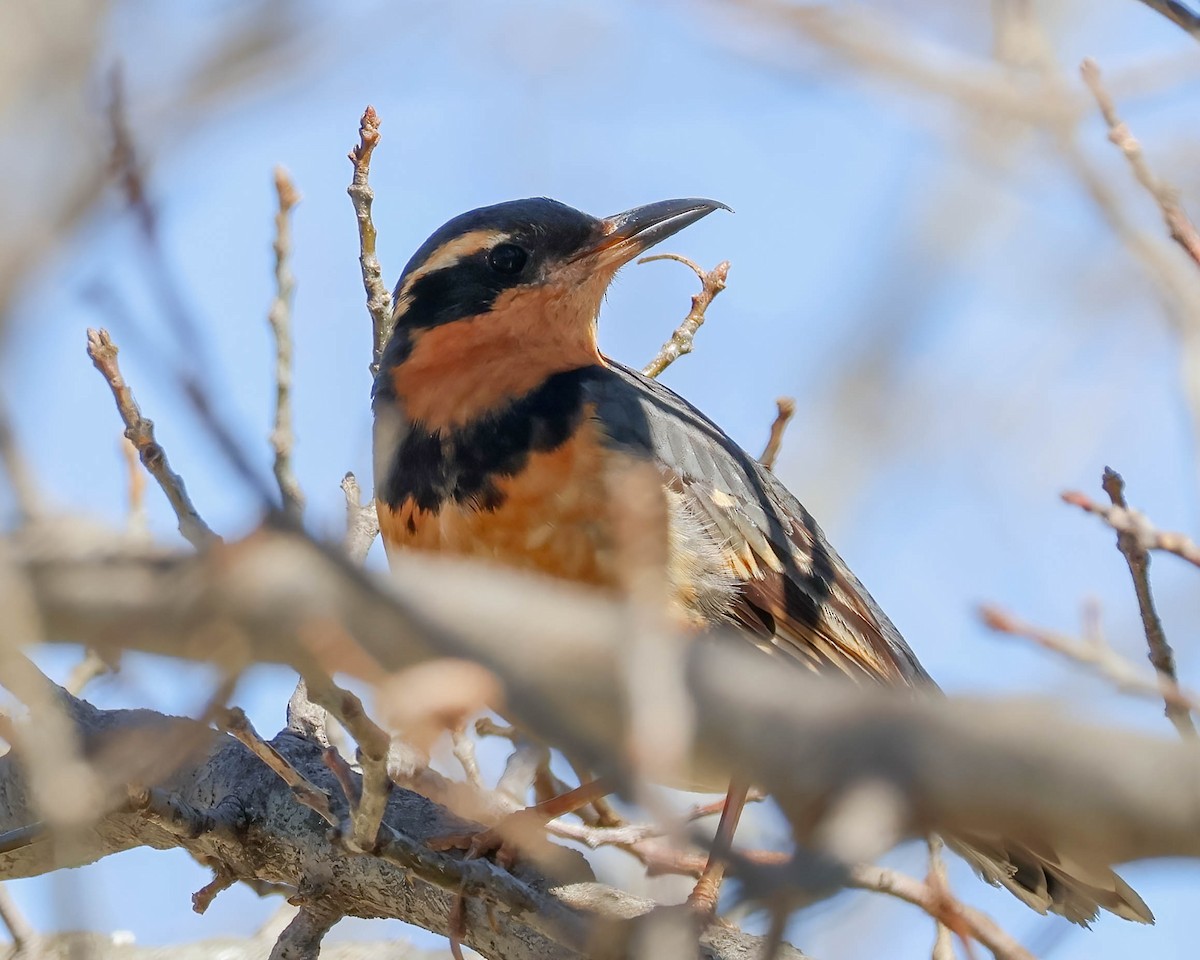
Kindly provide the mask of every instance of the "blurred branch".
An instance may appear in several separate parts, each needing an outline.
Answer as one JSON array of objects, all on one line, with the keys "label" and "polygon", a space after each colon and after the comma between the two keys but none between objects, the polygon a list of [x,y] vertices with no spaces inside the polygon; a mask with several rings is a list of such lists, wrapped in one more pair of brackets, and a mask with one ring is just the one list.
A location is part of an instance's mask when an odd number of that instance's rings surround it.
[{"label": "blurred branch", "polygon": [[139,451],[130,439],[122,434],[121,448],[127,466],[128,497],[127,529],[132,536],[146,536],[149,532],[145,503],[145,491],[146,485],[145,474],[139,463]]},{"label": "blurred branch", "polygon": [[1200,40],[1200,17],[1183,4],[1174,0],[1139,0],[1144,4],[1174,23],[1195,39]]},{"label": "blurred branch", "polygon": [[0,460],[12,491],[19,518],[25,523],[37,517],[40,512],[40,497],[36,481],[30,468],[18,445],[6,404],[0,402]]},{"label": "blurred branch", "polygon": [[0,884],[0,921],[8,931],[12,940],[14,957],[26,956],[37,957],[40,939],[16,904],[7,888]]},{"label": "blurred branch", "polygon": [[118,348],[106,330],[89,329],[87,333],[88,343],[88,355],[111,389],[120,415],[126,426],[125,435],[137,450],[142,463],[163,490],[177,517],[179,531],[196,549],[203,549],[221,540],[199,515],[191,501],[182,478],[171,469],[164,450],[155,438],[153,421],[143,416],[130,388],[123,378],[117,360]]},{"label": "blurred branch", "polygon": [[[625,609],[588,592],[501,570],[402,554],[393,559],[394,578],[374,579],[300,533],[262,529],[244,541],[191,556],[85,549],[64,539],[25,545],[19,556],[51,638],[207,659],[229,655],[203,638],[215,620],[238,631],[238,658],[341,670],[371,681],[434,658],[459,656],[492,670],[505,686],[504,713],[602,775],[625,774],[629,716],[623,688]],[[719,782],[738,774],[770,791],[803,842],[820,826],[834,786],[879,780],[903,799],[896,835],[1000,834],[1022,843],[1054,846],[1062,856],[1095,865],[1153,856],[1200,856],[1200,825],[1191,801],[1200,778],[1200,756],[1178,743],[1073,722],[1053,709],[954,698],[921,700],[882,690],[856,690],[779,667],[746,644],[717,639],[687,643],[680,664],[685,697],[700,704],[685,756],[690,782]]]},{"label": "blurred branch", "polygon": [[115,672],[115,667],[94,650],[89,648],[85,653],[84,657],[72,670],[68,678],[63,685],[66,690],[76,696],[81,695],[83,691],[93,680],[110,673]]},{"label": "blurred branch", "polygon": [[693,270],[701,282],[701,291],[692,296],[692,308],[683,321],[653,359],[641,370],[645,376],[653,378],[658,376],[673,362],[681,356],[692,352],[694,338],[700,327],[704,323],[706,311],[714,298],[725,288],[730,262],[724,260],[708,272],[704,271],[693,261],[680,255],[667,253],[644,257],[638,260],[639,264],[660,260],[673,260],[684,264]]},{"label": "blurred branch", "polygon": [[385,812],[392,784],[387,767],[391,737],[368,716],[360,699],[352,693],[339,687],[325,675],[319,675],[310,671],[306,677],[309,694],[313,702],[323,707],[338,720],[358,745],[358,758],[362,768],[361,786],[357,794],[347,796],[350,808],[350,832],[342,838],[352,852],[372,852],[377,845],[380,824]]},{"label": "blurred branch", "polygon": [[352,472],[348,472],[340,484],[345,496],[347,528],[343,546],[347,556],[352,562],[360,565],[364,563],[371,547],[379,533],[378,513],[373,499],[364,504],[362,500],[362,493],[356,477]]},{"label": "blurred branch", "polygon": [[304,506],[304,496],[294,472],[291,458],[295,439],[292,418],[291,391],[293,376],[293,343],[291,331],[291,311],[295,293],[295,279],[289,264],[291,249],[290,214],[301,198],[283,167],[276,167],[274,177],[278,207],[275,219],[274,246],[276,293],[268,312],[268,320],[276,344],[276,402],[274,427],[270,438],[274,453],[274,472],[281,495],[284,513],[297,521],[302,517]]},{"label": "blurred branch", "polygon": [[773,470],[781,447],[784,433],[788,424],[794,415],[796,406],[794,398],[782,397],[776,400],[777,408],[777,414],[771,426],[768,441],[758,461],[769,470]]},{"label": "blurred branch", "polygon": [[1107,679],[1120,689],[1127,692],[1163,700],[1171,710],[1186,714],[1200,710],[1200,702],[1180,688],[1174,678],[1160,672],[1157,676],[1146,676],[1144,671],[1118,653],[1097,635],[1081,640],[1041,628],[1021,620],[995,606],[985,606],[980,609],[980,615],[985,625],[996,632],[1028,639],[1043,648],[1059,654],[1074,662],[1087,667]]},{"label": "blurred branch", "polygon": [[997,960],[1035,960],[1034,956],[989,917],[953,898],[945,888],[939,889],[893,870],[872,865],[860,865],[850,869],[849,887],[886,893],[919,907],[932,917],[943,918],[947,926],[965,938],[973,938],[990,950]]},{"label": "blurred branch", "polygon": [[1158,205],[1171,237],[1196,264],[1200,266],[1200,234],[1180,204],[1178,190],[1156,177],[1150,169],[1139,143],[1117,113],[1113,100],[1103,85],[1099,68],[1092,59],[1085,59],[1080,68],[1081,76],[1093,95],[1109,128],[1109,138],[1125,155],[1138,182],[1153,198]]},{"label": "blurred branch", "polygon": [[[1154,603],[1149,578],[1150,554],[1139,536],[1131,533],[1117,532],[1117,547],[1126,560],[1133,582],[1148,648],[1148,656],[1159,677],[1168,688],[1179,689],[1174,655]],[[1165,699],[1165,714],[1183,737],[1197,737],[1197,732],[1190,707]],[[1101,483],[1115,509],[1129,509],[1124,494],[1125,483],[1120,474],[1106,466]]]},{"label": "blurred branch", "polygon": [[361,117],[359,144],[350,151],[349,157],[354,167],[352,182],[347,191],[351,197],[357,220],[360,244],[360,266],[373,328],[373,361],[370,368],[373,377],[378,371],[384,349],[391,335],[393,322],[391,294],[382,280],[382,269],[376,253],[377,232],[372,219],[373,190],[369,183],[370,162],[373,152],[381,139],[379,118],[373,106],[368,106]]},{"label": "blurred branch", "polygon": [[920,33],[901,18],[886,15],[862,5],[796,4],[781,0],[728,0],[728,5],[753,14],[775,34],[792,34],[810,42],[855,70],[900,82],[918,91],[933,94],[972,110],[991,124],[1008,119],[1043,126],[1072,125],[1082,112],[1084,102],[1064,88],[1040,84],[1015,84],[1010,74],[991,60],[970,56]]},{"label": "blurred branch", "polygon": [[1196,566],[1200,566],[1200,546],[1182,533],[1159,530],[1144,514],[1123,504],[1108,506],[1097,503],[1084,493],[1076,491],[1067,491],[1062,494],[1062,499],[1067,503],[1099,517],[1119,535],[1132,537],[1140,550],[1160,550],[1177,556]]}]

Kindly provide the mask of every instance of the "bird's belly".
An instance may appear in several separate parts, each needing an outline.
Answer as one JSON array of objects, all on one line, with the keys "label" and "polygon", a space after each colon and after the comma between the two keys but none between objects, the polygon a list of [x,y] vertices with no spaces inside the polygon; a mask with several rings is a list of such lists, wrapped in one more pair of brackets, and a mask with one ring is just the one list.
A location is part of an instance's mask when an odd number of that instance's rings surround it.
[{"label": "bird's belly", "polygon": [[495,477],[494,484],[500,495],[498,504],[491,507],[448,499],[433,510],[421,509],[410,498],[393,507],[378,504],[381,531],[387,550],[418,549],[457,555],[537,572],[582,583],[611,587],[617,584],[608,516],[602,447],[591,430],[581,430],[554,450],[532,453],[522,468],[512,476]]}]

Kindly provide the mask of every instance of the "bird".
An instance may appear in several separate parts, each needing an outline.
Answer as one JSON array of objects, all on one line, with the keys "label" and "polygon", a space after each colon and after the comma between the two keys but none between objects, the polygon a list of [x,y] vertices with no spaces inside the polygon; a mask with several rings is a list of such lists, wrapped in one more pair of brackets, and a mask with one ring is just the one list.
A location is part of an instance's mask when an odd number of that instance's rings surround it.
[{"label": "bird", "polygon": [[[650,248],[726,205],[699,197],[658,201],[600,219],[550,198],[528,198],[485,206],[456,216],[432,233],[407,262],[393,293],[392,329],[372,389],[375,496],[382,538],[388,555],[414,550],[455,555],[615,591],[624,587],[611,471],[635,463],[652,468],[662,507],[653,535],[665,558],[664,584],[669,615],[685,628],[729,627],[772,655],[818,672],[935,693],[939,690],[900,633],[831,545],[814,519],[791,492],[704,414],[663,384],[601,353],[597,336],[601,304],[617,270]],[[1132,921],[1154,921],[1141,897],[1112,870],[1083,869],[1053,853],[996,837],[966,836],[947,839],[986,881],[1005,887],[1040,914],[1051,910],[1085,926],[1103,909]],[[730,840],[748,785],[732,784],[713,849]],[[693,896],[713,910],[722,867],[712,859]]]}]

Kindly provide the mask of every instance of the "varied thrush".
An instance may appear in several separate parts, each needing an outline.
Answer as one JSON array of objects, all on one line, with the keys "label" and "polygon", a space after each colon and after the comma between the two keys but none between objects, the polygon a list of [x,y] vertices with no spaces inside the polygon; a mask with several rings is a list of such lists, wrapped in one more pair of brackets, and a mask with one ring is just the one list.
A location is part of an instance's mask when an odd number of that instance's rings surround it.
[{"label": "varied thrush", "polygon": [[[672,612],[685,623],[734,625],[759,646],[812,669],[836,671],[859,680],[937,689],[900,634],[828,542],[811,515],[783,485],[697,409],[660,383],[601,354],[597,342],[597,318],[604,295],[617,270],[643,251],[725,205],[706,199],[667,200],[599,219],[544,197],[502,203],[461,214],[434,232],[409,260],[394,292],[394,326],[373,390],[376,503],[386,550],[437,550],[615,590],[623,584],[613,519],[620,508],[607,474],[614,461],[652,465],[663,497],[662,528],[652,532],[666,556],[666,586]],[[1127,919],[1153,920],[1137,893],[1111,870],[1089,870],[999,837],[967,836],[950,841],[986,880],[1003,885],[1033,908],[1087,923],[1101,907]],[[718,835],[732,833],[745,792],[735,785]],[[715,863],[705,877],[720,880]]]}]

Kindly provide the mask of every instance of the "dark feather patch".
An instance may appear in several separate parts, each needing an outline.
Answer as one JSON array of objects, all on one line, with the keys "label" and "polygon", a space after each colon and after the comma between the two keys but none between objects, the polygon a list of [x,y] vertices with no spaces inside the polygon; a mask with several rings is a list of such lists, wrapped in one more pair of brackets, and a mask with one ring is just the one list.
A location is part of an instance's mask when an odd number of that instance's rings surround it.
[{"label": "dark feather patch", "polygon": [[[569,439],[584,416],[584,385],[599,368],[582,368],[551,376],[539,388],[458,430],[433,432],[418,422],[410,425],[399,446],[378,496],[385,505],[394,508],[411,498],[419,509],[434,513],[447,501],[470,505],[483,510],[495,510],[504,500],[495,480],[519,473],[532,453],[553,451]],[[376,402],[390,402],[378,392]]]}]

